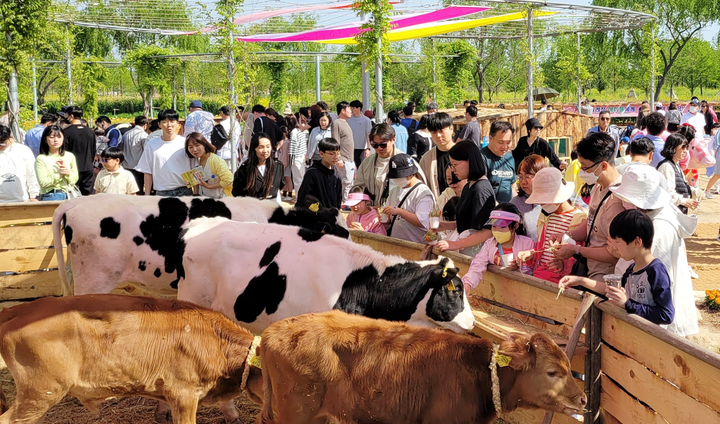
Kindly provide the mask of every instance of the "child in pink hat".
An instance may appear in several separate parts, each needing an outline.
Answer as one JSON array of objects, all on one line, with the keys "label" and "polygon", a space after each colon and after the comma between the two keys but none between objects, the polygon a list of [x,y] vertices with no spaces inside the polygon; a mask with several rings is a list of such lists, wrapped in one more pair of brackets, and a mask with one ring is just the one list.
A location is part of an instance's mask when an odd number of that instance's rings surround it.
[{"label": "child in pink hat", "polygon": [[365,193],[363,187],[356,186],[351,189],[347,199],[343,206],[347,206],[351,208],[351,213],[347,216],[346,220],[349,228],[378,234],[386,236],[386,229],[379,219],[379,214],[375,208],[370,207],[371,199],[369,195]]}]

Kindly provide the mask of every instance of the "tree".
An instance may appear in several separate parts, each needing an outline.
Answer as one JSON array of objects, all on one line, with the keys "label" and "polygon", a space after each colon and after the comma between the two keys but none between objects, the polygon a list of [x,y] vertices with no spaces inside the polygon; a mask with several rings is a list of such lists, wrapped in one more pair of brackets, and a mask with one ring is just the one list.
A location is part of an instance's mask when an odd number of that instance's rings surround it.
[{"label": "tree", "polygon": [[[658,17],[657,36],[653,38],[648,28],[628,31],[631,42],[631,48],[635,56],[642,56],[656,67],[659,65],[660,71],[655,87],[655,97],[653,101],[657,100],[668,77],[672,68],[676,63],[682,52],[693,38],[698,36],[703,29],[707,26],[720,21],[720,2],[704,0],[593,0],[593,5],[640,10],[654,14]],[[654,41],[656,54],[660,56],[656,64],[656,58],[651,56],[651,46]]]},{"label": "tree", "polygon": [[159,58],[156,56],[172,54],[170,50],[154,45],[140,47],[127,53],[124,61],[126,65],[133,68],[136,76],[132,79],[143,101],[145,115],[148,115],[150,111],[150,99],[158,90],[161,94],[161,98],[168,99],[167,92],[171,89],[169,79],[172,74],[171,66],[179,64],[178,59],[166,58]]},{"label": "tree", "polygon": [[461,103],[466,94],[465,88],[469,82],[471,75],[471,66],[474,60],[477,56],[475,49],[465,40],[461,39],[443,43],[437,43],[438,51],[442,54],[450,57],[442,57],[442,72],[443,78],[448,87],[450,87],[449,95],[451,103]]}]

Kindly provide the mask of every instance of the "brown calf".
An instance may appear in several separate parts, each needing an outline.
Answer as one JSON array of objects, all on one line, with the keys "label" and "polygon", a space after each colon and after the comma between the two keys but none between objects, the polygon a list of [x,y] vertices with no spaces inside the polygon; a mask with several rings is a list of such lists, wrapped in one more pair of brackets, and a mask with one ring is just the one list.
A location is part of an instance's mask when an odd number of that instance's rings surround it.
[{"label": "brown calf", "polygon": [[[113,295],[87,295],[65,298],[46,298],[0,311],[0,352],[15,380],[17,395],[15,402],[0,418],[0,424],[20,422],[29,424],[40,421],[48,410],[67,394],[75,395],[89,410],[97,410],[98,404],[110,398],[140,395],[167,401],[177,424],[194,424],[198,403],[209,404],[229,401],[241,393],[241,381],[253,335],[217,312],[198,307],[190,303],[173,300]],[[260,402],[261,384],[260,370],[251,366],[247,389],[253,399]]]},{"label": "brown calf", "polygon": [[[477,423],[484,424],[494,422],[497,414],[493,404],[489,365],[494,350],[491,342],[476,337],[357,316],[334,311],[285,319],[269,326],[263,334],[259,353],[262,365],[264,402],[256,423],[297,424],[323,422],[356,423]],[[556,344],[544,335],[538,334],[529,339],[520,335],[514,335],[500,346],[500,353],[510,357],[510,364],[498,368],[500,393],[503,411],[509,411],[519,407],[538,408],[569,414],[580,413],[586,404],[586,396],[572,378],[568,359]]]}]

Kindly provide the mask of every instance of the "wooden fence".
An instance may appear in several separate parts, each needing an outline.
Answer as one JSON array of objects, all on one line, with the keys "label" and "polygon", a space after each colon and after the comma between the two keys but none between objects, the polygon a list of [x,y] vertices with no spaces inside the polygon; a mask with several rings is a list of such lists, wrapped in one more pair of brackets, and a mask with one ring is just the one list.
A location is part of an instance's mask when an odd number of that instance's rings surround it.
[{"label": "wooden fence", "polygon": [[[621,423],[720,424],[720,356],[681,338],[607,303],[596,301],[571,363],[573,371],[582,374],[592,412],[585,415],[584,423],[600,422]],[[568,290],[557,298],[557,286],[543,280],[490,266],[481,285],[468,295],[477,319],[473,334],[500,342],[508,333],[516,331],[526,333],[545,332],[561,346],[565,344],[582,299],[582,294],[575,290]],[[51,228],[52,215],[59,202],[0,204],[0,308],[36,298],[61,294]],[[424,245],[351,230],[353,240],[386,254],[394,254],[413,260],[420,260]],[[518,410],[501,416],[507,422],[519,424],[539,424],[543,417],[542,411]],[[464,275],[472,258],[461,254],[447,253]],[[580,422],[571,417],[555,413],[552,423],[575,424]],[[144,294],[133,286],[126,284],[114,290],[119,293]]]}]

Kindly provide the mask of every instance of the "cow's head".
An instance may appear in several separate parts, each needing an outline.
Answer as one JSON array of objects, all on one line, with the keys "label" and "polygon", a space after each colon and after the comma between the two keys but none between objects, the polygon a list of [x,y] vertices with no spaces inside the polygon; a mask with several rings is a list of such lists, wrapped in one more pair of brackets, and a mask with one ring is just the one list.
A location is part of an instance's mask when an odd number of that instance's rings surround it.
[{"label": "cow's head", "polygon": [[[507,340],[500,345],[499,354],[511,357],[507,368],[517,373],[510,390],[503,395],[503,409],[513,409],[517,407],[537,408],[570,415],[582,413],[587,403],[587,397],[573,378],[568,358],[555,342],[545,335],[539,333],[529,337],[516,333],[512,333]],[[504,393],[507,389],[502,386],[504,381],[512,381],[511,379],[505,380],[501,371],[501,388]]]},{"label": "cow's head", "polygon": [[296,226],[326,234],[334,235],[345,239],[349,238],[349,233],[346,222],[339,210],[334,208],[325,208],[319,205],[315,205],[308,208],[296,207],[287,211],[280,207],[273,214],[267,222],[273,223]]},{"label": "cow's head", "polygon": [[464,291],[463,283],[457,275],[459,270],[449,258],[443,257],[433,261],[419,262],[422,266],[427,267],[431,270],[427,284],[430,288],[428,300],[425,309],[426,318],[434,325],[460,333],[471,331],[474,325],[474,316]]}]

